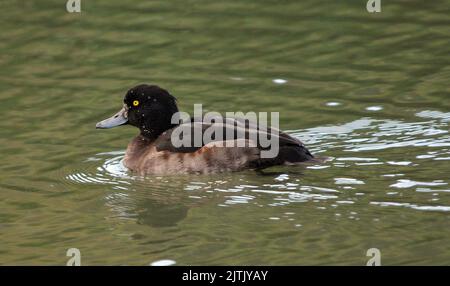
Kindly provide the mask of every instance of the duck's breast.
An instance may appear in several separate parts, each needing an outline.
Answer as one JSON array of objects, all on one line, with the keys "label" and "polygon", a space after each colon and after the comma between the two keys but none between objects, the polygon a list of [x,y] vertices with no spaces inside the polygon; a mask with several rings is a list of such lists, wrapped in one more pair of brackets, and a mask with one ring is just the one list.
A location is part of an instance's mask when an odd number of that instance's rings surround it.
[{"label": "duck's breast", "polygon": [[[250,147],[249,142],[245,142],[246,145],[238,145],[238,140],[234,140],[234,147],[225,147],[231,145],[225,141],[211,142],[196,151],[187,153],[179,153],[167,151],[157,151],[155,145],[147,146],[144,151],[138,152],[132,148],[137,146],[129,146],[124,161],[125,166],[142,174],[183,174],[198,173],[207,174],[241,170],[249,166],[251,162],[259,159],[260,150],[255,147]],[[248,146],[246,147],[236,147],[238,146]]]}]

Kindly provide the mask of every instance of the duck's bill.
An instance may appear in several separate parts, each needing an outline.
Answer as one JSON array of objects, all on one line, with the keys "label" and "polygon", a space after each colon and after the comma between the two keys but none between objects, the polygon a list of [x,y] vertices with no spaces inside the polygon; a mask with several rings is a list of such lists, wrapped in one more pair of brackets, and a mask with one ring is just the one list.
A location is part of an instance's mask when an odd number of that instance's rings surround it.
[{"label": "duck's bill", "polygon": [[112,128],[118,126],[123,125],[128,123],[128,111],[126,107],[124,106],[120,111],[111,117],[99,122],[96,124],[96,128],[101,129],[105,129]]}]

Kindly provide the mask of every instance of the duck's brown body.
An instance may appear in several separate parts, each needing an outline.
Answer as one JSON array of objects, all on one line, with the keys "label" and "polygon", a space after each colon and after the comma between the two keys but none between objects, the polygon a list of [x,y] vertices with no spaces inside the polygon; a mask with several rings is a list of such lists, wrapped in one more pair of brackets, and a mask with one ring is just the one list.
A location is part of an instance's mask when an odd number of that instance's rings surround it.
[{"label": "duck's brown body", "polygon": [[[195,151],[187,153],[176,153],[165,150],[158,151],[159,139],[153,141],[139,135],[129,143],[124,160],[124,165],[131,170],[143,174],[165,175],[166,174],[190,174],[194,173],[201,174],[207,174],[231,171],[239,171],[248,168],[259,159],[260,150],[256,147],[225,147],[225,141],[212,142],[207,144]],[[238,140],[234,140],[237,146]],[[247,141],[245,146],[249,146]]]},{"label": "duck's brown body", "polygon": [[[182,124],[176,124],[172,123],[173,116],[179,115],[176,99],[165,90],[157,86],[143,84],[130,89],[125,96],[123,108],[113,116],[98,123],[95,127],[103,129],[127,124],[140,128],[140,135],[134,138],[128,146],[124,160],[124,165],[131,170],[143,174],[154,174],[158,175],[173,174],[201,173],[205,174],[229,171],[239,171],[245,169],[260,169],[276,165],[287,164],[294,164],[310,160],[314,158],[301,141],[275,128],[263,126],[249,120],[236,118],[227,118],[223,121],[206,122],[193,120]],[[190,144],[179,146],[172,141],[172,134],[177,134],[176,130],[192,131],[193,136],[183,138],[189,139]],[[261,138],[269,138],[277,143],[277,153],[269,158],[265,154],[268,147],[261,143]],[[203,138],[205,134],[212,135],[208,132],[214,127],[214,139],[203,141],[197,146],[195,134]],[[228,137],[218,136],[216,141],[216,131]],[[237,135],[245,134],[244,138]]]}]

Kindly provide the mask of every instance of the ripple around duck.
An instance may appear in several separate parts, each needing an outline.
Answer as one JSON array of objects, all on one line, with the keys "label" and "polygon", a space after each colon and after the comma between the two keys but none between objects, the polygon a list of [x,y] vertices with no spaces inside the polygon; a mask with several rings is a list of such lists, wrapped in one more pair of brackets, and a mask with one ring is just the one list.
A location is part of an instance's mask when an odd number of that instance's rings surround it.
[{"label": "ripple around duck", "polygon": [[[137,176],[127,170],[122,163],[125,151],[119,151],[100,153],[86,159],[79,167],[80,171],[73,172],[65,175],[65,180],[71,184],[103,185],[112,190],[106,197],[108,202],[120,201],[126,205],[131,190],[133,198],[155,198],[166,203],[176,202],[191,205],[197,205],[213,201],[217,206],[224,207],[254,204],[273,207],[299,203],[312,203],[317,204],[318,209],[329,206],[350,205],[358,201],[366,194],[373,192],[374,188],[385,188],[390,201],[401,196],[415,186],[418,190],[427,187],[429,191],[416,191],[415,199],[432,201],[435,206],[420,205],[402,201],[401,204],[409,204],[411,209],[429,211],[447,211],[446,205],[436,205],[446,201],[447,197],[431,198],[427,197],[427,193],[446,193],[442,188],[447,186],[446,176],[436,177],[433,181],[409,179],[412,174],[426,177],[429,171],[429,164],[439,158],[443,162],[450,153],[446,146],[450,143],[450,139],[447,132],[448,124],[442,120],[442,113],[426,113],[427,116],[436,116],[432,121],[408,122],[363,118],[341,125],[320,127],[290,132],[295,136],[302,138],[315,153],[337,154],[322,164],[307,165],[299,168],[291,167],[277,167],[265,170],[262,175],[252,171],[205,176],[188,175],[176,176]],[[425,153],[421,154],[424,146],[434,146]],[[366,201],[370,205],[380,205],[373,201]],[[399,150],[394,152],[388,152],[384,150]],[[352,176],[347,176],[351,169]],[[309,176],[302,176],[307,172]],[[408,150],[407,156],[404,149]]]},{"label": "ripple around duck", "polygon": [[83,162],[82,167],[83,171],[79,171],[66,175],[65,179],[72,183],[81,184],[97,184],[112,185],[119,188],[126,188],[135,177],[131,176],[122,162],[124,155],[124,151],[116,151],[114,152],[110,152],[100,153],[88,158]]}]

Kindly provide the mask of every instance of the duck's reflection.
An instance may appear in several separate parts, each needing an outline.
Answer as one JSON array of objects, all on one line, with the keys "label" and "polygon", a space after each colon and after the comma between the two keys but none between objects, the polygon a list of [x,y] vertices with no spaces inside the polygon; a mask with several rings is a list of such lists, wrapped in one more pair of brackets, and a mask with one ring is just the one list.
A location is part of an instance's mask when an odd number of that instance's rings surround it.
[{"label": "duck's reflection", "polygon": [[186,218],[189,210],[188,206],[181,203],[164,203],[154,199],[146,199],[141,201],[140,200],[136,207],[137,213],[137,223],[143,225],[148,225],[152,227],[169,227],[176,226],[180,222]]},{"label": "duck's reflection", "polygon": [[155,228],[176,226],[180,222],[185,219],[191,206],[187,200],[187,195],[180,192],[179,194],[175,194],[168,192],[164,195],[152,192],[143,193],[137,192],[122,192],[115,192],[107,196],[106,197],[106,204],[113,213],[111,217],[116,219],[135,220],[137,224],[150,226]]},{"label": "duck's reflection", "polygon": [[106,204],[112,213],[111,217],[115,219],[128,220],[134,220],[137,224],[149,226],[155,228],[173,227],[178,225],[187,218],[191,208],[206,205],[215,205],[234,204],[233,198],[238,194],[243,194],[247,197],[253,197],[253,190],[257,189],[259,184],[269,189],[275,181],[277,190],[279,190],[281,181],[289,181],[290,176],[297,178],[302,176],[304,168],[290,169],[288,172],[275,168],[270,171],[234,174],[198,177],[184,177],[156,179],[135,180],[133,187],[122,185],[120,189],[114,189],[105,197]]}]

